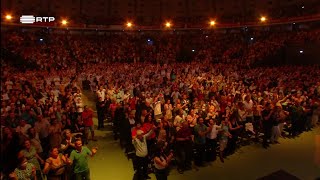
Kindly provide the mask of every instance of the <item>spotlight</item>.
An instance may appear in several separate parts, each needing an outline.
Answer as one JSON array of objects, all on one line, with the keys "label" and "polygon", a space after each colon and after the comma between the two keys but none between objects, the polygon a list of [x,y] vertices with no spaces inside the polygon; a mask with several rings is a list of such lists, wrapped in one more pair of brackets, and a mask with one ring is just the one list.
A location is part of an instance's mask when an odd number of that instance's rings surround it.
[{"label": "spotlight", "polygon": [[7,20],[11,20],[12,18],[12,16],[8,14],[8,15],[5,16],[6,21]]},{"label": "spotlight", "polygon": [[299,53],[302,54],[305,52],[302,50],[300,50]]},{"label": "spotlight", "polygon": [[265,22],[267,20],[266,17],[262,16],[260,19],[261,22]]},{"label": "spotlight", "polygon": [[63,20],[61,21],[62,25],[67,25],[68,24],[67,20]]},{"label": "spotlight", "polygon": [[131,26],[132,28],[132,23],[131,22],[127,22],[126,26],[130,28]]},{"label": "spotlight", "polygon": [[210,26],[214,26],[216,23],[216,22],[212,20],[211,22],[210,20]]},{"label": "spotlight", "polygon": [[166,22],[165,26],[168,28],[170,28],[172,26],[170,22]]}]

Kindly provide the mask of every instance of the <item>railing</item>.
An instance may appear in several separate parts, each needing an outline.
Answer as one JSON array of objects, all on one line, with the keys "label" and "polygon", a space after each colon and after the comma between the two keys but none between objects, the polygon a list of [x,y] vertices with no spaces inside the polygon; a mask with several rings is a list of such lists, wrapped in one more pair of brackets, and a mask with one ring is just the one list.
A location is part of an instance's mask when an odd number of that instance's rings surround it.
[{"label": "railing", "polygon": [[[265,26],[282,25],[296,23],[311,22],[315,22],[320,21],[320,14],[316,14],[314,15],[288,18],[274,19],[267,20],[267,22],[258,22],[236,23],[217,23],[214,28],[208,26],[206,27],[202,25],[189,25],[178,23],[173,25],[173,27],[167,30],[173,29],[176,30],[182,30],[205,29],[225,29],[229,28],[252,27],[260,27]],[[57,29],[84,30],[88,30],[111,31],[116,31],[131,30],[135,31],[142,30],[163,30],[167,28],[160,26],[162,25],[156,26],[136,26],[132,28],[128,28],[123,25],[97,25],[75,24],[71,24],[67,26],[62,26],[56,23],[31,25],[12,23],[5,22],[1,22],[1,26],[14,26],[21,27],[40,28],[44,28],[48,27]]]}]

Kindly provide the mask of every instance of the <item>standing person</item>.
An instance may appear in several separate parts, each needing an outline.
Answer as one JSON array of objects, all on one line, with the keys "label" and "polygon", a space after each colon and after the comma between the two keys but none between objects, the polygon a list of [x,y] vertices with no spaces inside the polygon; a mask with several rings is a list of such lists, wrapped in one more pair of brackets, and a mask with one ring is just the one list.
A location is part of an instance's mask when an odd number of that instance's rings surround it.
[{"label": "standing person", "polygon": [[36,168],[33,164],[28,162],[26,158],[23,156],[18,158],[18,162],[19,162],[18,166],[14,171],[14,172],[9,175],[10,179],[19,180],[37,180],[36,172]]},{"label": "standing person", "polygon": [[94,141],[96,141],[94,131],[93,117],[93,111],[89,108],[86,106],[84,106],[84,111],[82,112],[82,116],[83,122],[85,126],[85,132],[86,138],[88,141],[89,129],[91,134],[91,139]]},{"label": "standing person", "polygon": [[232,136],[229,132],[230,127],[229,126],[229,122],[227,117],[224,117],[224,118],[221,123],[221,128],[220,132],[221,134],[219,143],[220,145],[220,159],[223,164],[224,162],[224,150],[226,149],[228,142],[228,138],[231,138]]},{"label": "standing person", "polygon": [[195,135],[195,146],[197,151],[197,155],[195,158],[195,164],[199,166],[204,166],[205,154],[206,135],[209,132],[207,127],[204,123],[203,117],[198,119],[198,124],[194,127]]},{"label": "standing person", "polygon": [[271,108],[271,104],[269,102],[265,104],[265,108],[262,112],[262,123],[264,136],[263,137],[263,146],[264,148],[268,148],[269,146],[268,140],[271,138],[272,124],[270,117],[271,117],[272,112]]},{"label": "standing person", "polygon": [[172,113],[173,107],[170,101],[170,99],[168,99],[166,104],[164,106],[165,116],[169,122],[172,122],[173,114]]},{"label": "standing person", "polygon": [[35,122],[35,127],[34,127],[36,131],[37,132],[39,133],[39,137],[41,144],[43,148],[43,152],[48,152],[49,150],[49,143],[48,145],[49,139],[49,132],[50,124],[48,120],[41,115],[38,116],[38,120],[39,121]]},{"label": "standing person", "polygon": [[272,125],[273,125],[271,134],[271,138],[270,139],[271,143],[275,143],[277,144],[279,143],[278,140],[281,134],[280,135],[280,130],[279,125],[281,118],[281,104],[279,103],[277,103],[273,110],[271,117]]},{"label": "standing person", "polygon": [[162,112],[161,107],[162,106],[160,98],[163,98],[163,94],[160,94],[155,98],[153,106],[154,108],[153,107],[154,111],[154,116],[155,120],[157,120],[163,116]]},{"label": "standing person", "polygon": [[74,174],[75,180],[81,180],[85,179],[86,180],[90,180],[90,170],[88,164],[88,156],[89,156],[93,157],[97,152],[97,147],[92,148],[91,152],[86,146],[82,146],[82,142],[81,139],[77,139],[75,142],[75,150],[72,151],[70,157],[71,163],[73,164],[74,168],[73,173],[74,171]]},{"label": "standing person", "polygon": [[[36,169],[36,173],[37,179],[41,179],[42,175],[40,165],[41,164],[39,163],[44,164],[44,160],[38,155],[34,146],[32,146],[30,140],[25,140],[24,145],[24,149],[21,151],[24,157],[28,159],[27,160],[28,162],[33,164],[34,165]],[[40,163],[39,162],[40,160]]]},{"label": "standing person", "polygon": [[206,145],[207,153],[207,157],[208,161],[214,161],[216,159],[216,155],[217,139],[219,131],[219,129],[222,127],[217,125],[215,120],[214,119],[210,119],[209,122],[209,133],[207,134]]},{"label": "standing person", "polygon": [[43,157],[42,154],[43,156],[42,152],[43,154],[43,149],[41,145],[41,141],[40,141],[38,133],[35,130],[35,128],[32,128],[28,129],[28,134],[30,139],[31,145],[35,147],[36,151],[40,157]]},{"label": "standing person", "polygon": [[147,143],[146,139],[152,134],[153,134],[155,127],[154,126],[149,132],[144,135],[142,130],[137,130],[136,135],[133,139],[132,142],[135,148],[136,152],[136,167],[137,171],[136,174],[138,178],[138,180],[150,179],[150,178],[147,173],[148,163],[148,150]]},{"label": "standing person", "polygon": [[61,143],[61,149],[65,155],[71,156],[70,155],[73,150],[74,150],[75,146],[75,140],[76,140],[73,136],[70,129],[66,129],[64,132],[64,138]]},{"label": "standing person", "polygon": [[237,145],[238,137],[240,133],[240,131],[243,126],[238,124],[237,119],[237,117],[235,113],[233,113],[230,117],[229,128],[231,129],[229,129],[232,136],[233,137],[229,139],[227,146],[226,154],[229,155],[233,154],[235,152]]},{"label": "standing person", "polygon": [[50,127],[49,128],[49,140],[50,148],[60,146],[62,139],[61,133],[62,131],[62,126],[61,122],[58,122],[57,119],[52,119],[52,123]]},{"label": "standing person", "polygon": [[102,101],[104,101],[106,96],[106,88],[105,90],[103,86],[100,86],[96,93],[97,93],[97,96],[100,100],[100,97]]},{"label": "standing person", "polygon": [[[142,126],[142,127],[144,131],[145,132],[149,132],[154,126],[154,121],[151,114],[148,114],[145,118],[145,120]],[[147,138],[147,142],[148,152],[151,153],[152,153],[151,150],[153,149],[156,142],[156,137],[157,137],[155,132],[154,132]]]},{"label": "standing person", "polygon": [[192,164],[191,159],[192,161],[192,131],[187,121],[184,121],[182,125],[181,129],[178,130],[176,134],[176,141],[178,164],[178,171],[181,175],[182,174],[184,170],[188,170],[192,168],[191,166]]},{"label": "standing person", "polygon": [[166,149],[165,142],[161,141],[157,143],[157,146],[155,152],[154,159],[154,163],[156,179],[159,180],[167,180],[168,174],[168,168],[170,163],[173,156],[173,154],[171,151],[170,154],[167,156],[164,152],[165,147]]},{"label": "standing person", "polygon": [[105,115],[104,117],[105,109],[105,103],[102,99],[102,97],[99,97],[99,99],[97,103],[96,104],[97,113],[98,117],[98,131],[100,128],[104,128],[104,123]]},{"label": "standing person", "polygon": [[252,124],[253,120],[253,106],[254,104],[252,100],[251,99],[251,95],[247,95],[246,94],[245,99],[243,102],[243,107],[246,113],[246,116],[245,121],[247,122],[251,122]]},{"label": "standing person", "polygon": [[46,161],[43,171],[44,174],[47,174],[47,180],[67,180],[66,175],[66,165],[70,164],[71,162],[67,157],[69,156],[65,155],[67,156],[63,156],[62,154],[59,154],[59,152],[58,148],[55,147],[50,150],[50,155],[48,159]]}]

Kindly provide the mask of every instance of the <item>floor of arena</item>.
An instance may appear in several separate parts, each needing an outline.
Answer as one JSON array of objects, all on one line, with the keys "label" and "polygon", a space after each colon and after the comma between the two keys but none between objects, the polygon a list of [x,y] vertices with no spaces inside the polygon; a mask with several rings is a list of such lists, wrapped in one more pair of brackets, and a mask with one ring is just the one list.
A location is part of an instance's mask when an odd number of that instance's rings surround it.
[{"label": "floor of arena", "polygon": [[[241,148],[234,154],[230,156],[222,164],[218,159],[207,166],[196,169],[179,174],[175,169],[171,171],[168,179],[173,180],[180,180],[207,179],[209,178],[223,180],[223,179],[230,180],[240,179],[253,180],[260,178],[277,171],[282,170],[295,176],[302,180],[314,180],[320,177],[320,164],[316,164],[316,137],[320,135],[320,126],[312,131],[305,132],[295,139],[280,139],[280,144],[273,145],[267,150],[262,148],[261,144],[253,144]],[[95,130],[98,141],[94,142],[90,141],[88,147],[98,146],[98,152],[95,157],[89,160],[91,175],[91,179],[96,180],[103,180],[107,179],[114,180],[128,180],[132,179],[134,174],[132,166],[131,160],[128,160],[120,146],[118,141],[113,141],[112,131],[106,129],[104,130]],[[83,92],[83,101],[91,108],[95,109],[94,94],[91,92]],[[154,174],[150,174],[151,179],[155,179]],[[95,117],[94,121],[97,126],[97,120]]]}]

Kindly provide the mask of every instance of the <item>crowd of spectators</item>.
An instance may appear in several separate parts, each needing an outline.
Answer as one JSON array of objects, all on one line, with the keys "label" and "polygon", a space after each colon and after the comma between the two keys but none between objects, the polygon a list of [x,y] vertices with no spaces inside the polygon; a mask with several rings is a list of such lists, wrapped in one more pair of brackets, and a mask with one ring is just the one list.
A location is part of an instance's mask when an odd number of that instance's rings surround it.
[{"label": "crowd of spectators", "polygon": [[[2,44],[13,53],[20,54],[27,61],[35,61],[40,69],[21,72],[7,62],[2,66],[1,77],[1,171],[12,179],[31,179],[35,177],[39,179],[46,175],[50,179],[69,179],[70,173],[77,179],[90,176],[86,156],[96,154],[97,148],[90,150],[81,145],[96,140],[94,133],[93,118],[94,110],[86,106],[81,97],[84,89],[90,90],[97,94],[97,104],[98,128],[103,130],[105,119],[113,121],[114,138],[119,140],[129,156],[134,151],[133,161],[137,179],[148,178],[148,164],[153,164],[152,168],[158,179],[166,178],[170,160],[175,159],[180,173],[191,168],[192,159],[199,166],[205,166],[205,162],[216,160],[216,151],[223,163],[224,157],[233,153],[239,146],[254,141],[266,148],[271,144],[279,143],[279,137],[294,137],[305,131],[317,126],[320,112],[320,81],[319,66],[288,66],[264,68],[260,67],[238,66],[237,62],[250,62],[258,60],[270,54],[270,50],[278,49],[289,38],[295,37],[300,40],[311,40],[318,31],[285,36],[274,34],[264,36],[256,34],[254,43],[243,46],[236,45],[238,41],[246,45],[242,38],[235,35],[175,35],[171,34],[142,36],[135,34],[119,34],[107,36],[46,35],[42,43],[32,35],[15,33],[7,36]],[[183,63],[177,62],[178,53],[186,44],[195,51],[192,61]]]},{"label": "crowd of spectators", "polygon": [[185,32],[149,32],[141,33],[129,32],[107,33],[103,35],[96,33],[92,33],[88,35],[75,34],[35,33],[7,33],[3,35],[2,46],[15,54],[17,54],[27,61],[33,61],[41,70],[53,68],[58,69],[90,63],[137,62],[167,63],[177,61],[208,60],[216,62],[230,63],[244,66],[248,66],[264,60],[268,57],[276,54],[287,44],[292,42],[301,43],[309,43],[313,41],[319,41],[319,31],[283,32],[278,32],[274,33],[270,32],[258,31],[243,33],[223,33],[201,32]]}]

